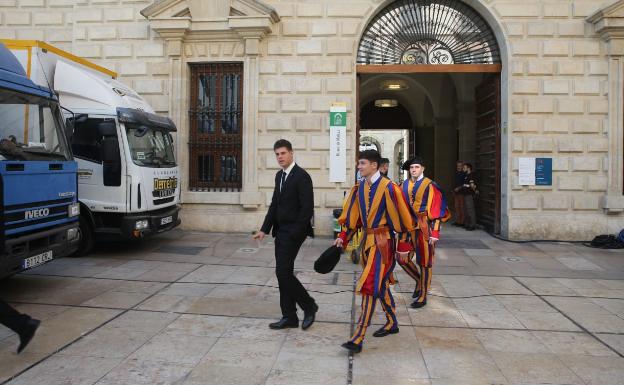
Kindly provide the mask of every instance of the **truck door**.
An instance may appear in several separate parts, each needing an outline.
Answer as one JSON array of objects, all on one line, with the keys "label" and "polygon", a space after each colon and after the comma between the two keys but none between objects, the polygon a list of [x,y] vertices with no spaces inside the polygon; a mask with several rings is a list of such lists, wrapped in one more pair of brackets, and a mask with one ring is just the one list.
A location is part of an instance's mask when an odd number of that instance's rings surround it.
[{"label": "truck door", "polygon": [[[89,115],[87,119],[79,119],[75,122],[71,141],[73,153],[78,165],[79,191],[79,199],[84,204],[94,213],[125,213],[126,197],[125,166],[122,160],[123,155],[115,118],[108,116],[97,116]],[[115,227],[115,223],[95,223],[97,227]],[[106,222],[108,216],[111,221],[114,216],[103,215],[101,221]]]}]

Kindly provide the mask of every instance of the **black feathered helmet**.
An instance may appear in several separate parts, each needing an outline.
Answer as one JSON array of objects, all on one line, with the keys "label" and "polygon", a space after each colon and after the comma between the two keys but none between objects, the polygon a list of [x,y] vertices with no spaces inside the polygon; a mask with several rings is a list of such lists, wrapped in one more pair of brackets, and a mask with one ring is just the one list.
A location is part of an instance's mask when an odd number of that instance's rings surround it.
[{"label": "black feathered helmet", "polygon": [[403,163],[402,170],[409,171],[412,164],[419,164],[424,167],[425,165],[422,158],[418,156],[416,156],[412,158]]}]

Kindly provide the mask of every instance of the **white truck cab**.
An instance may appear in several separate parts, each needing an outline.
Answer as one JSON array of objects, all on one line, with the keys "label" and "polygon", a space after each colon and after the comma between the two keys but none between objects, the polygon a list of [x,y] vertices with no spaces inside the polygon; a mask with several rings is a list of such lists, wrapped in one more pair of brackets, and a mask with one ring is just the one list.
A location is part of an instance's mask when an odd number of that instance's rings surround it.
[{"label": "white truck cab", "polygon": [[67,130],[74,157],[78,164],[78,191],[81,208],[80,226],[83,240],[77,255],[83,255],[89,252],[96,239],[125,238],[130,239],[167,231],[180,224],[179,214],[180,204],[179,171],[175,159],[172,132],[176,131],[175,125],[169,118],[157,115],[148,103],[133,90],[115,79],[115,74],[110,71],[102,71],[101,67],[41,42],[28,42],[34,44],[32,48],[40,63],[32,63],[31,68],[39,64],[47,81],[58,95],[61,106],[67,110],[65,114]]}]

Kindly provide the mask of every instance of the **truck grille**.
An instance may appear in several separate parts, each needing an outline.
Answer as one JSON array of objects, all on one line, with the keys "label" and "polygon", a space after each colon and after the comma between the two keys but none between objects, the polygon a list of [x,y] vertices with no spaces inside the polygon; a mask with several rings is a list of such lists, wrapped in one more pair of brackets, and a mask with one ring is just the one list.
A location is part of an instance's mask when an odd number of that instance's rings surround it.
[{"label": "truck grille", "polygon": [[[7,234],[7,238],[24,235],[24,232],[31,232],[30,226],[39,225],[60,220],[68,219],[68,206],[73,202],[73,198],[65,198],[63,199],[46,201],[24,204],[5,206],[3,221],[5,225],[4,229]],[[37,229],[45,228],[47,226],[42,226]],[[17,231],[23,227],[24,231]]]}]

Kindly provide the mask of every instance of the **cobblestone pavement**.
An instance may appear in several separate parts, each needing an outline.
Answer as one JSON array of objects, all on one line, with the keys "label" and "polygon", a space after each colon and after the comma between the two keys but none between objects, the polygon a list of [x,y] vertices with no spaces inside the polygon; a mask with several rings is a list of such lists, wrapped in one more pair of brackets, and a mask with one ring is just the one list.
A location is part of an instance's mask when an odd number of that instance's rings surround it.
[{"label": "cobblestone pavement", "polygon": [[[93,384],[104,385],[173,384],[196,385],[300,385],[315,384],[402,385],[561,384],[624,385],[624,253],[592,249],[567,243],[511,243],[498,240],[482,232],[468,232],[447,226],[440,242],[429,304],[418,311],[408,307],[414,283],[401,271],[397,272],[400,282],[394,287],[401,333],[384,338],[372,338],[372,326],[363,351],[351,361],[339,344],[347,340],[360,300],[353,296],[354,277],[361,269],[345,258],[333,273],[321,275],[312,272],[313,260],[331,243],[327,237],[307,241],[297,259],[298,275],[321,306],[315,325],[309,330],[272,331],[266,326],[280,315],[272,243],[257,244],[246,235],[175,231],[140,243],[102,246],[91,256],[79,259],[65,258],[0,282],[0,297],[44,322],[32,343],[21,355],[16,355],[17,336],[0,327],[0,383],[19,385]],[[383,323],[383,314],[376,314],[375,323]]]}]

